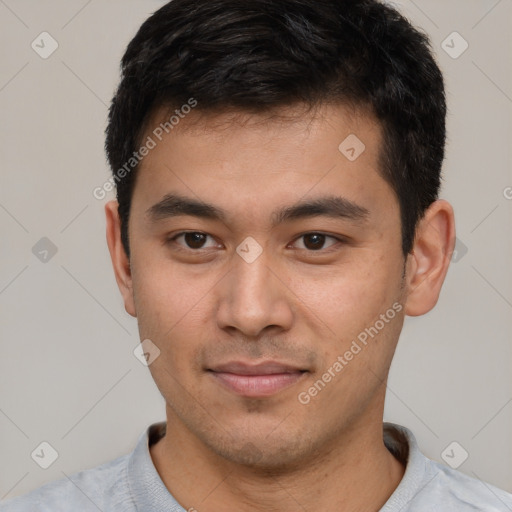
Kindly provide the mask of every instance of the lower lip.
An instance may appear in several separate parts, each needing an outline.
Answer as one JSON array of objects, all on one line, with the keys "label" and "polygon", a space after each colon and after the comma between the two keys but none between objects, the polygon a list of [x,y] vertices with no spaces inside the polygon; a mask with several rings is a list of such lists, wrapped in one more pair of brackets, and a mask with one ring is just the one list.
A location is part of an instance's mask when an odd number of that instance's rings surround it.
[{"label": "lower lip", "polygon": [[263,397],[270,396],[291,386],[300,380],[305,372],[299,372],[264,375],[241,375],[229,373],[215,372],[210,372],[219,382],[235,393],[248,397]]}]

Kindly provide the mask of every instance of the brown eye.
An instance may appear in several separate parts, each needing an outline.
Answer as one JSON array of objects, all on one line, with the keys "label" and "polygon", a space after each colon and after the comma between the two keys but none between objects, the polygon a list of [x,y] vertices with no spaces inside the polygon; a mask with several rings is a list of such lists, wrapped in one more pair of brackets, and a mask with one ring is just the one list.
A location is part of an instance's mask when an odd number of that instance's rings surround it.
[{"label": "brown eye", "polygon": [[[200,250],[207,248],[214,246],[204,246],[207,240],[210,235],[200,232],[182,232],[169,239],[167,243],[178,245],[180,249]],[[183,238],[184,242],[185,243],[177,242],[179,238]]]},{"label": "brown eye", "polygon": [[325,242],[325,235],[315,234],[304,235],[304,241],[305,241],[304,245],[309,249],[313,250],[317,250],[321,249]]},{"label": "brown eye", "polygon": [[184,236],[184,240],[188,247],[195,249],[200,249],[203,245],[207,236],[208,235],[206,235],[202,233],[194,232],[192,233],[186,233],[182,236]]},{"label": "brown eye", "polygon": [[334,241],[331,246],[336,244],[334,243],[340,240],[332,236],[327,235],[320,233],[309,233],[301,236],[296,240],[303,240],[303,248],[309,251],[318,251],[322,249],[325,249],[324,244],[326,243],[326,239],[330,239]]}]

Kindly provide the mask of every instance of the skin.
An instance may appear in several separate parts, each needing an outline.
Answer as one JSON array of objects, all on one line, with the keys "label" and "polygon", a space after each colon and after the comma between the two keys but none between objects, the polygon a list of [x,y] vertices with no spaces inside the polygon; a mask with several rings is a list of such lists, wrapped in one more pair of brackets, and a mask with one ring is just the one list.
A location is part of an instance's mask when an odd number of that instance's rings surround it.
[{"label": "skin", "polygon": [[[128,313],[137,317],[141,340],[150,339],[162,352],[148,368],[166,402],[167,435],[149,450],[164,484],[184,508],[201,512],[262,511],[378,511],[401,481],[405,468],[385,447],[381,430],[387,377],[405,315],[423,315],[435,307],[449,264],[455,237],[453,209],[444,199],[432,204],[418,226],[414,248],[406,260],[402,254],[399,205],[393,190],[378,173],[377,158],[381,142],[380,125],[369,115],[338,105],[325,105],[306,115],[299,106],[281,110],[281,117],[236,113],[201,116],[193,111],[145,157],[138,172],[129,221],[130,262],[122,247],[116,201],[106,204],[107,239],[117,281]],[[255,363],[274,359],[306,370],[296,383],[270,396],[256,398],[238,395],[222,385],[208,369],[233,360]],[[272,212],[277,208],[329,195],[342,196],[368,210],[366,221],[316,216],[291,220],[272,228]],[[298,394],[312,387],[365,329],[371,326],[397,302],[403,309],[307,404],[299,403]],[[223,221],[186,216],[151,219],[147,210],[170,192],[215,205],[227,213]],[[337,148],[349,134],[355,134],[367,147],[352,163]],[[235,250],[249,236],[257,241],[263,253],[249,264]],[[197,242],[184,237],[168,240],[185,230],[209,234]],[[326,234],[317,244],[304,234]],[[149,127],[164,115],[157,112]]]}]

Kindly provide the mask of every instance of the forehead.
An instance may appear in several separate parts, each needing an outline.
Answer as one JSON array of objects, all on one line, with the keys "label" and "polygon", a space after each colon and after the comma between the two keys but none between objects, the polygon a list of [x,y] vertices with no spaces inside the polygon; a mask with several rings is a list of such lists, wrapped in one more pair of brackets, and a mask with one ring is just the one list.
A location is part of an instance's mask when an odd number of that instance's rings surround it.
[{"label": "forehead", "polygon": [[236,111],[216,113],[193,110],[186,114],[170,109],[158,109],[150,118],[143,139],[151,138],[156,144],[139,166],[135,195],[146,204],[155,204],[169,194],[177,193],[228,210],[230,206],[243,208],[244,204],[268,212],[270,218],[276,203],[287,204],[297,203],[299,199],[341,195],[368,210],[368,206],[382,201],[389,201],[389,187],[380,175],[379,169],[381,142],[381,129],[379,123],[365,111],[339,105],[323,105],[314,109],[295,106],[258,114]]},{"label": "forehead", "polygon": [[[272,160],[279,166],[282,162],[276,159],[286,156],[287,160],[298,170],[303,167],[318,168],[325,159],[321,155],[332,156],[331,160],[343,157],[350,162],[352,167],[370,163],[374,169],[378,170],[382,140],[380,124],[367,108],[341,104],[321,104],[313,107],[297,104],[256,113],[237,110],[211,111],[202,112],[199,105],[194,108],[158,108],[149,116],[141,143],[151,138],[154,147],[141,163],[139,168],[150,167],[154,164],[173,161],[180,157],[192,159],[209,157],[213,164],[222,161],[224,169],[231,165],[233,171],[239,160],[245,160],[244,165],[240,170],[246,172],[255,167],[272,170]],[[247,161],[254,154],[258,155],[257,160]]]}]

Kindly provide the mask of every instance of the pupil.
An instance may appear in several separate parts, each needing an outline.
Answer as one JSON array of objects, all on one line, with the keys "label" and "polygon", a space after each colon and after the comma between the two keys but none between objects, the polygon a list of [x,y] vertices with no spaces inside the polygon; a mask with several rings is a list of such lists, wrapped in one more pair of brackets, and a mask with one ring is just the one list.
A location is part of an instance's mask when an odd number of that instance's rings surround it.
[{"label": "pupil", "polygon": [[325,235],[317,234],[314,234],[310,235],[306,235],[305,238],[307,240],[313,240],[313,242],[312,247],[309,246],[307,242],[306,241],[305,245],[308,249],[312,249],[315,250],[320,249],[324,242]]},{"label": "pupil", "polygon": [[200,233],[186,233],[185,236],[185,240],[187,244],[188,245],[192,248],[201,248],[204,242],[204,239],[205,235]]}]

